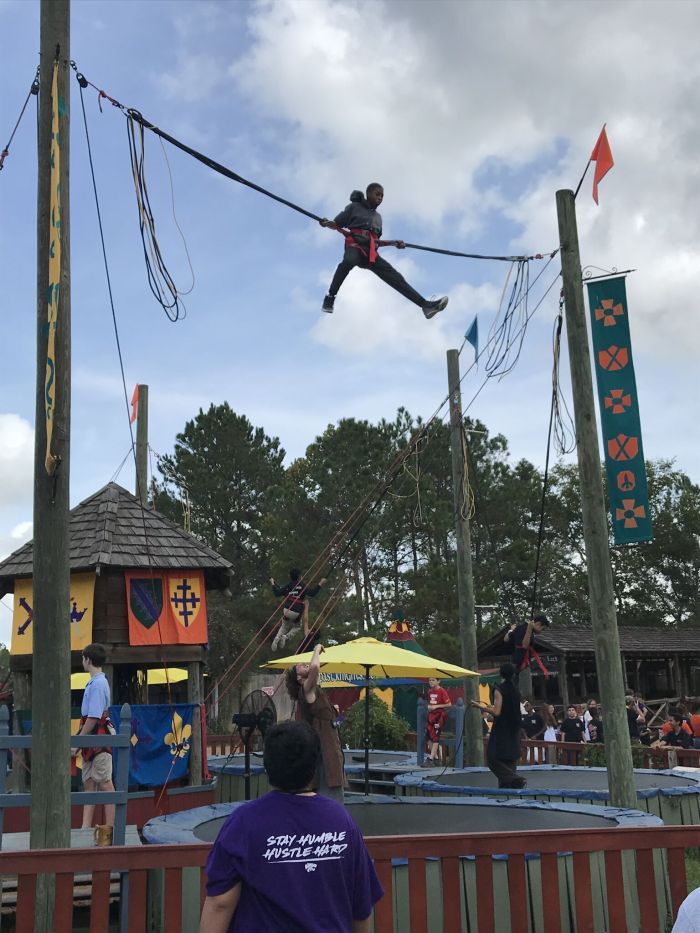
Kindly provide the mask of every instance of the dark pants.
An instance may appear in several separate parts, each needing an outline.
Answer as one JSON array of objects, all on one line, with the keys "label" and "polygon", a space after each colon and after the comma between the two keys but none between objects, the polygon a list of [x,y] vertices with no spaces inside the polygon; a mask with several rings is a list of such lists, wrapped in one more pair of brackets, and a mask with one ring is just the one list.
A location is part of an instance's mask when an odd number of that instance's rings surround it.
[{"label": "dark pants", "polygon": [[505,760],[488,757],[487,763],[489,768],[498,780],[498,784],[499,788],[519,789],[526,785],[525,779],[517,776],[517,760]]},{"label": "dark pants", "polygon": [[426,303],[425,298],[408,284],[403,276],[379,255],[371,265],[363,252],[357,247],[346,247],[343,260],[338,265],[329,289],[329,295],[335,296],[351,270],[356,267],[368,269],[406,298],[421,307]]}]

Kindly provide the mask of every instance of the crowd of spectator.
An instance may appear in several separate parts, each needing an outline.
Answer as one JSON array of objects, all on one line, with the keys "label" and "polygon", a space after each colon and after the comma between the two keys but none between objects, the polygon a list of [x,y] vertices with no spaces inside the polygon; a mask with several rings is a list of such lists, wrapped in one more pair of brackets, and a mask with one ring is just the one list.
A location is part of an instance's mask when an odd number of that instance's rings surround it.
[{"label": "crowd of spectator", "polygon": [[[571,704],[557,715],[554,705],[544,703],[536,708],[530,700],[524,700],[521,706],[522,738],[539,741],[559,741],[569,743],[603,743],[605,739],[604,717],[596,699],[592,698],[585,704]],[[666,720],[659,723],[639,694],[630,694],[625,697],[625,703],[630,741],[634,744],[640,744],[655,748],[667,748],[700,749],[700,698],[669,708]],[[484,735],[487,731],[487,724],[485,720]]]}]

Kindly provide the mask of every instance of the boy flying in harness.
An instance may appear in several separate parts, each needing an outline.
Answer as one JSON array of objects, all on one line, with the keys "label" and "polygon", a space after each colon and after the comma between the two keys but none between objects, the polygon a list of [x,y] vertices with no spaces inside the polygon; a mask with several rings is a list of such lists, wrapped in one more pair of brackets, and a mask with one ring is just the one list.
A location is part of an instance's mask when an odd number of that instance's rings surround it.
[{"label": "boy flying in harness", "polygon": [[545,615],[536,615],[527,623],[523,623],[511,628],[504,638],[512,647],[511,663],[515,666],[517,672],[527,670],[530,665],[530,660],[534,659],[547,678],[548,673],[540,659],[534,636],[541,633],[550,623]]},{"label": "boy flying in harness", "polygon": [[321,226],[349,231],[345,238],[345,256],[338,266],[322,306],[324,311],[332,314],[336,295],[350,271],[356,267],[368,269],[397,291],[422,309],[427,320],[446,307],[449,298],[445,297],[435,300],[428,300],[410,286],[403,276],[387,262],[377,254],[377,246],[393,245],[400,249],[406,248],[403,240],[381,241],[382,219],[376,208],[383,202],[384,191],[382,185],[375,182],[368,186],[364,198],[360,191],[353,191],[350,197],[350,203],[331,221],[325,218],[320,221]]},{"label": "boy flying in harness", "polygon": [[307,611],[308,605],[307,599],[315,596],[326,582],[325,578],[320,579],[317,585],[309,587],[302,578],[301,571],[296,568],[290,568],[290,581],[282,587],[276,585],[274,578],[270,578],[270,583],[275,597],[286,597],[283,607],[283,618],[279,629],[271,645],[272,650],[276,651],[278,647],[283,647],[287,640],[293,637],[299,631],[303,614]]}]

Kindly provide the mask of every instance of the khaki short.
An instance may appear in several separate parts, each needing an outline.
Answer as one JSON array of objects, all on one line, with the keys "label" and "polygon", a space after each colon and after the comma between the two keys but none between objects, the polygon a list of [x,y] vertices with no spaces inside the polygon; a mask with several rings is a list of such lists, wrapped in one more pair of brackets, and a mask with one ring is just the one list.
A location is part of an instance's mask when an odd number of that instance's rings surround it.
[{"label": "khaki short", "polygon": [[112,754],[100,751],[91,761],[83,761],[82,770],[82,782],[86,783],[89,779],[98,784],[104,783],[112,780]]}]

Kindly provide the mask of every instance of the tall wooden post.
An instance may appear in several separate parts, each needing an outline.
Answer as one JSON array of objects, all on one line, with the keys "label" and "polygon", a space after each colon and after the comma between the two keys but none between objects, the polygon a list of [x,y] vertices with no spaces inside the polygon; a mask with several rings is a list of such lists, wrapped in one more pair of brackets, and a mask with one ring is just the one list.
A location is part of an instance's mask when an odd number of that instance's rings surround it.
[{"label": "tall wooden post", "polygon": [[[30,842],[31,848],[64,847],[70,845],[70,572],[69,551],[70,329],[69,182],[69,0],[42,0],[40,12],[41,48],[38,143],[37,264],[37,378],[34,476],[32,752]],[[52,208],[51,164],[52,160],[52,89],[53,65],[57,57],[60,154],[60,212]],[[58,300],[52,363],[47,364],[50,342],[48,319],[49,260],[51,241],[60,236],[59,288],[52,291],[54,301]],[[47,883],[47,876],[40,876],[36,898],[36,931],[50,931],[54,887]],[[51,456],[47,457],[47,394],[52,398]],[[47,460],[54,468],[51,474],[47,469]]]},{"label": "tall wooden post", "polygon": [[139,384],[138,389],[137,429],[136,442],[136,473],[135,494],[144,507],[148,507],[148,386]]},{"label": "tall wooden post", "polygon": [[[457,581],[459,622],[462,666],[477,671],[478,663],[469,517],[464,513],[463,500],[465,473],[462,414],[458,350],[447,350],[447,361],[450,408],[450,416],[453,495],[457,552]],[[470,705],[470,700],[479,700],[478,677],[465,677],[464,686],[465,703],[464,732],[464,758],[467,767],[484,765],[481,715],[478,709]]]},{"label": "tall wooden post", "polygon": [[589,596],[600,696],[605,713],[604,734],[611,804],[622,807],[633,807],[637,805],[631,748],[624,697],[624,688],[609,549],[609,536],[596,422],[574,198],[573,191],[561,190],[556,193],[567,331],[576,432],[583,526],[588,576]]},{"label": "tall wooden post", "polygon": [[187,702],[196,705],[193,713],[189,765],[189,785],[198,785],[202,783],[203,777],[203,771],[201,719],[201,705],[203,696],[202,685],[202,663],[197,661],[187,663],[188,678],[187,683]]}]

